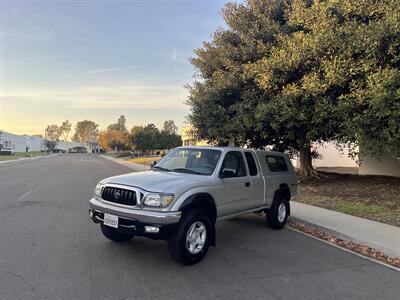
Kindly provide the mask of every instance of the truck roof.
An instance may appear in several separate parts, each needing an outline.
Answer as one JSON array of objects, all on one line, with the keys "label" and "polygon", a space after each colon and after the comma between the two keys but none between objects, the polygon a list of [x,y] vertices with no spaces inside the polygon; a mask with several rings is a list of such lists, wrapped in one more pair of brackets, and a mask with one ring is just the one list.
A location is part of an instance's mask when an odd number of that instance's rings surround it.
[{"label": "truck roof", "polygon": [[222,151],[229,150],[249,150],[254,151],[258,153],[269,153],[269,154],[282,156],[283,155],[287,155],[286,153],[275,151],[265,150],[249,148],[238,147],[230,146],[221,147],[215,146],[181,146],[177,148],[199,149],[213,149]]}]

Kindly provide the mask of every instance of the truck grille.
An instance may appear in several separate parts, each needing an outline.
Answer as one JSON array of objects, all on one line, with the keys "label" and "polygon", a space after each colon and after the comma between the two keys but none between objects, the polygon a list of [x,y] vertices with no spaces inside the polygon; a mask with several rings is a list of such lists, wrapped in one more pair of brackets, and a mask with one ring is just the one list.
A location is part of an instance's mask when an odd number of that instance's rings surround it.
[{"label": "truck grille", "polygon": [[114,187],[104,187],[102,193],[102,199],[115,203],[133,206],[137,204],[137,196],[135,191],[128,190]]}]

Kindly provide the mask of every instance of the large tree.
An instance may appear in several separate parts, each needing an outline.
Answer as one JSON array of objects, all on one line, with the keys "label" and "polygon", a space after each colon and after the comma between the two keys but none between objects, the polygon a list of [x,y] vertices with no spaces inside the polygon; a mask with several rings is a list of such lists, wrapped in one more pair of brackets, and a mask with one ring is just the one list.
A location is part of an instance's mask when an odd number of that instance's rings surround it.
[{"label": "large tree", "polygon": [[98,124],[92,121],[88,120],[84,120],[77,123],[75,129],[75,133],[73,137],[73,141],[79,142],[83,143],[87,145],[93,145],[97,142],[98,130]]},{"label": "large tree", "polygon": [[191,60],[197,70],[199,79],[189,88],[190,94],[188,102],[191,108],[189,119],[196,127],[199,137],[221,144],[232,143],[257,147],[272,145],[275,149],[297,151],[300,155],[302,175],[310,175],[312,170],[311,159],[311,143],[333,140],[358,142],[361,136],[368,140],[367,145],[375,145],[377,141],[388,140],[392,151],[399,148],[399,106],[398,102],[399,54],[399,0],[378,1],[370,0],[348,1],[277,0],[265,1],[250,0],[243,4],[228,3],[221,12],[228,26],[215,32],[211,42],[205,42],[202,48],[195,50],[196,57]]}]

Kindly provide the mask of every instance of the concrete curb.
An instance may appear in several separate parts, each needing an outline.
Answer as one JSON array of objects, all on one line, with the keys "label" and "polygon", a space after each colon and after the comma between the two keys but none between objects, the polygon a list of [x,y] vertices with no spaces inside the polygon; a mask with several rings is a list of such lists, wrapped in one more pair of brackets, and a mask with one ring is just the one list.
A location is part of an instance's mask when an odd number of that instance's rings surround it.
[{"label": "concrete curb", "polygon": [[341,250],[357,256],[361,258],[365,259],[389,268],[394,270],[400,272],[400,268],[398,268],[385,262],[361,254],[350,250],[335,244],[310,234],[304,232],[290,226],[287,227],[287,228],[294,231],[298,233],[317,240],[322,242],[328,245],[332,246]]},{"label": "concrete curb", "polygon": [[50,154],[48,155],[32,157],[21,158],[10,160],[4,161],[0,161],[0,165],[3,164],[7,164],[19,162],[28,161],[43,159],[51,157],[54,157],[60,155],[60,154]]}]

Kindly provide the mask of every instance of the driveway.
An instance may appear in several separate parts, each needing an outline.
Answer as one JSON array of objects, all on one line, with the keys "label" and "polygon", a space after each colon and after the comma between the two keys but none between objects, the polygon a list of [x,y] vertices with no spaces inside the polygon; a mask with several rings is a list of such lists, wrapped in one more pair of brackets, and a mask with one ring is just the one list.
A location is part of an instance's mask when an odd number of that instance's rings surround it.
[{"label": "driveway", "polygon": [[102,178],[132,171],[126,167],[92,155],[73,154],[57,156],[39,160],[16,162],[0,166],[0,299],[205,299],[210,298],[249,299],[399,299],[400,272],[351,254],[289,229],[274,231],[265,226],[264,218],[252,215],[221,222],[217,224],[217,247],[212,247],[204,260],[198,265],[187,267],[175,263],[169,256],[166,242],[137,238],[126,244],[114,244],[103,237],[98,226],[89,219],[87,202],[97,181]]}]

